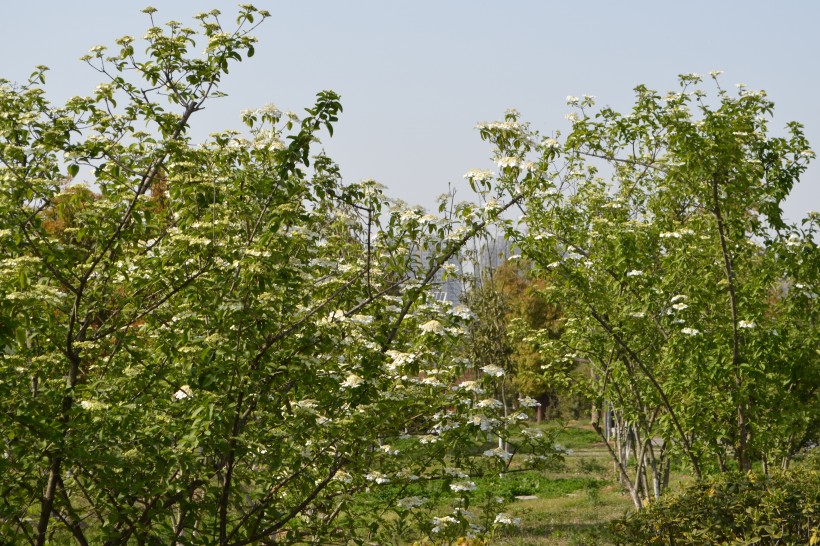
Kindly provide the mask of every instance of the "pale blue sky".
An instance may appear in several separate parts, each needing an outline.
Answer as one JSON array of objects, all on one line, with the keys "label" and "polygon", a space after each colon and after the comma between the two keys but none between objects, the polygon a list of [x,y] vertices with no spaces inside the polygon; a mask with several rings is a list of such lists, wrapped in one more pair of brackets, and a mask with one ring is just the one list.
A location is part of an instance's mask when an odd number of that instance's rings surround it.
[{"label": "pale blue sky", "polygon": [[[794,119],[803,123],[815,150],[820,149],[820,64],[820,1],[589,1],[584,2],[459,0],[367,1],[305,0],[287,2],[260,0],[254,5],[275,15],[258,29],[257,55],[234,68],[222,87],[231,97],[213,103],[192,123],[196,135],[239,126],[239,110],[273,103],[284,110],[301,111],[322,88],[340,92],[345,110],[333,139],[325,139],[325,147],[349,182],[372,177],[388,186],[391,195],[429,207],[451,181],[467,199],[461,175],[471,168],[486,167],[489,150],[474,131],[475,122],[499,119],[507,108],[515,107],[543,133],[568,129],[566,95],[596,94],[599,103],[626,110],[631,104],[633,87],[641,82],[660,91],[675,89],[677,73],[723,70],[725,87],[741,81],[753,89],[765,89],[776,105],[774,128]],[[73,2],[29,0],[4,2],[0,24],[0,77],[23,81],[36,64],[52,67],[47,86],[54,101],[91,91],[100,78],[77,59],[95,44],[110,44],[122,34],[141,36],[149,23],[140,10],[149,3],[159,9],[157,20],[175,19],[192,24],[191,15],[217,7],[227,15],[235,13],[234,2],[181,0],[126,1],[94,0]],[[809,210],[820,210],[820,164],[812,165],[785,208],[788,217],[796,220]]]}]

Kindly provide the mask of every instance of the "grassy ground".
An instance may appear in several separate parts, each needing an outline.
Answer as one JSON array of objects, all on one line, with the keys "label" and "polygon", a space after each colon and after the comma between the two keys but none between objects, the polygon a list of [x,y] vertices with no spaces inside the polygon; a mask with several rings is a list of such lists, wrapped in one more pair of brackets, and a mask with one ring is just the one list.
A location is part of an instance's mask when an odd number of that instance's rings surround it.
[{"label": "grassy ground", "polygon": [[573,452],[566,457],[566,466],[559,472],[542,473],[545,479],[568,483],[572,482],[584,485],[575,490],[553,494],[548,490],[534,493],[537,499],[516,501],[508,508],[508,512],[522,519],[520,527],[508,530],[503,536],[496,536],[492,544],[502,546],[556,546],[608,544],[604,527],[607,522],[623,515],[632,508],[632,502],[618,484],[609,455],[593,431],[582,427],[574,426],[563,431],[556,441]]},{"label": "grassy ground", "polygon": [[502,546],[551,546],[607,544],[604,527],[607,522],[623,515],[632,508],[632,502],[619,486],[605,447],[589,441],[588,436],[570,431],[566,434],[574,437],[560,439],[565,447],[573,449],[573,453],[566,458],[566,468],[558,473],[546,473],[543,477],[554,480],[566,480],[570,478],[584,478],[589,480],[586,486],[571,492],[555,495],[536,493],[537,499],[516,501],[507,510],[515,516],[521,518],[521,526],[507,531],[504,536],[497,536],[492,544]]}]

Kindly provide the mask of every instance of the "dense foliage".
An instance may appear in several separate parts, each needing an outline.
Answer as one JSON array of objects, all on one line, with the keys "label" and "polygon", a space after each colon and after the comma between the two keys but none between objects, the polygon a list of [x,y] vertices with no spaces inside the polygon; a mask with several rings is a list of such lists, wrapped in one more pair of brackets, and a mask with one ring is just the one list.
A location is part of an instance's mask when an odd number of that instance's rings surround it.
[{"label": "dense foliage", "polygon": [[[245,4],[234,31],[223,27],[218,10],[199,15],[200,34],[175,22],[151,26],[142,42],[124,36],[113,53],[98,45],[85,59],[107,79],[90,97],[73,97],[62,107],[49,104],[44,95],[45,67],[40,67],[26,84],[0,86],[0,302],[2,365],[0,369],[0,542],[42,544],[54,540],[107,544],[207,544],[380,542],[398,532],[403,521],[417,521],[410,534],[482,534],[507,523],[498,506],[483,518],[403,495],[401,484],[432,478],[466,500],[475,487],[470,476],[503,471],[510,463],[506,451],[468,457],[476,437],[505,436],[527,424],[526,407],[504,417],[483,393],[501,373],[471,370],[475,380],[455,386],[471,364],[453,352],[469,312],[435,297],[434,281],[452,273],[446,262],[512,202],[487,209],[461,204],[445,219],[388,200],[374,181],[345,185],[334,162],[310,151],[321,129],[331,130],[342,108],[336,93],[325,91],[302,118],[270,106],[242,113],[245,130],[214,133],[205,144],[193,144],[187,132],[196,115],[219,90],[230,64],[254,53],[253,26],[269,15]],[[360,503],[361,493],[390,485],[394,494],[377,505]],[[202,57],[189,53],[202,40],[206,47]]]},{"label": "dense foliage", "polygon": [[[800,225],[787,224],[779,208],[813,156],[799,124],[789,123],[784,136],[770,136],[768,122],[774,106],[763,93],[742,89],[735,95],[721,89],[715,73],[716,96],[709,96],[699,75],[680,76],[681,91],[665,95],[638,86],[635,107],[626,115],[607,108],[595,111],[593,97],[571,98],[573,129],[563,144],[555,138],[541,139],[513,114],[506,121],[482,126],[482,136],[495,143],[501,172],[528,171],[529,180],[522,205],[522,226],[507,225],[515,244],[549,282],[547,300],[561,310],[565,321],[559,339],[546,330],[539,343],[546,372],[561,382],[583,361],[591,368],[584,388],[595,402],[593,421],[607,444],[636,505],[664,490],[671,458],[682,458],[697,477],[715,470],[749,469],[753,461],[787,466],[795,453],[818,439],[819,336],[820,253],[816,241],[820,215],[812,212]],[[613,408],[616,438],[604,430],[603,415]],[[639,461],[636,469],[627,464],[632,456]]]},{"label": "dense foliage", "polygon": [[621,545],[650,544],[683,546],[687,545],[718,544],[736,545],[757,544],[762,545],[817,544],[820,540],[820,471],[815,467],[801,465],[790,471],[779,471],[766,475],[750,472],[745,474],[733,472],[699,482],[651,503],[647,509],[633,514],[610,525],[614,543]]},{"label": "dense foliage", "polygon": [[[820,439],[819,215],[792,226],[781,217],[780,205],[813,156],[798,124],[789,124],[786,137],[771,137],[766,124],[774,106],[760,92],[706,94],[697,75],[681,76],[682,91],[664,96],[639,86],[634,110],[626,116],[571,96],[573,131],[565,141],[540,137],[511,110],[503,121],[478,125],[482,137],[492,143],[499,173],[475,170],[466,173],[478,203],[441,202],[440,217],[389,199],[375,181],[345,184],[334,161],[313,151],[323,130],[331,134],[342,109],[338,94],[324,90],[303,116],[269,106],[242,112],[243,131],[219,131],[198,145],[188,131],[207,102],[219,95],[230,65],[254,54],[253,27],[270,14],[244,4],[231,31],[216,10],[199,15],[199,32],[173,21],[151,27],[141,41],[124,36],[113,53],[98,45],[84,58],[106,80],[91,94],[54,107],[45,99],[45,67],[38,67],[25,84],[0,84],[0,542],[93,544],[361,544],[426,538],[442,544],[461,535],[483,539],[514,520],[479,475],[501,480],[513,469],[513,453],[533,468],[556,461],[550,436],[527,425],[539,397],[570,383],[594,403],[593,424],[608,447],[637,508],[661,494],[673,458],[699,475],[735,469],[745,472],[713,482],[714,491],[745,490],[765,508],[765,525],[774,525],[777,494],[793,494],[795,511],[816,493],[816,473],[803,475],[813,490],[800,489],[791,477],[745,478],[753,463],[788,465],[797,452]],[[509,265],[472,300],[475,312],[440,297],[438,283],[457,276],[463,248],[500,225],[525,257],[527,274]],[[619,432],[611,440],[600,417],[610,407]],[[424,480],[448,494],[433,500],[420,494]],[[508,215],[516,206],[525,213],[518,224]],[[786,480],[776,495],[762,485]]]}]

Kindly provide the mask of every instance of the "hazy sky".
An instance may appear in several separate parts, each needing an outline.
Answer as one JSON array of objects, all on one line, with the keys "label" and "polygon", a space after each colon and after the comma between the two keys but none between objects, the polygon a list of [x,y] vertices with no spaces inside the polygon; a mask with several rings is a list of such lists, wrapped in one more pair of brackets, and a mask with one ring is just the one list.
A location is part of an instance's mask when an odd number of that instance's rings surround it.
[{"label": "hazy sky", "polygon": [[[820,49],[820,1],[588,1],[584,2],[459,0],[367,1],[314,0],[280,1],[259,0],[255,5],[274,15],[258,29],[257,55],[232,69],[222,88],[230,97],[213,102],[192,123],[195,136],[240,125],[238,111],[274,103],[281,109],[301,112],[323,88],[340,92],[345,111],[332,139],[325,138],[325,150],[338,162],[347,181],[373,178],[388,186],[391,195],[429,207],[452,181],[466,200],[469,196],[461,177],[468,169],[487,166],[489,147],[481,142],[474,128],[476,122],[500,119],[507,108],[514,107],[542,133],[568,129],[566,95],[595,94],[599,103],[623,110],[631,106],[633,88],[641,83],[663,92],[676,88],[677,74],[722,69],[724,88],[743,81],[752,89],[765,89],[776,105],[774,129],[794,119],[803,123],[815,150],[820,150],[820,66],[817,60]],[[35,64],[51,66],[47,87],[53,101],[90,92],[100,80],[97,74],[77,59],[95,44],[110,44],[122,34],[142,36],[149,20],[139,11],[150,2],[100,0],[80,1],[4,1],[0,21],[0,76],[14,81],[25,80]],[[217,7],[224,12],[228,23],[236,10],[234,2],[181,0],[153,0],[159,22],[174,19],[193,25],[191,15]],[[808,210],[820,210],[820,163],[812,165],[786,205],[787,216],[796,221]]]}]

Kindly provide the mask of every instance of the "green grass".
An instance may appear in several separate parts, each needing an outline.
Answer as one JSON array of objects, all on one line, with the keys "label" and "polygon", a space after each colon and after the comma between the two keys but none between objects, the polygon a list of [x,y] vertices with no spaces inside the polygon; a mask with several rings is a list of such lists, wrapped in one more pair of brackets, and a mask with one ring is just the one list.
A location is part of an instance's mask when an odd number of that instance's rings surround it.
[{"label": "green grass", "polygon": [[594,431],[574,426],[565,428],[559,432],[556,441],[573,452],[565,457],[565,465],[561,470],[542,473],[543,484],[549,483],[541,491],[532,493],[539,499],[513,502],[508,508],[508,512],[521,519],[521,525],[496,536],[491,544],[501,546],[572,546],[605,545],[610,543],[607,538],[606,523],[620,517],[632,509],[631,499],[622,490],[618,483],[607,451]]},{"label": "green grass", "polygon": [[575,426],[569,427],[569,426],[561,429],[557,434],[555,441],[559,444],[568,449],[589,448],[601,441],[597,433],[590,429]]},{"label": "green grass", "polygon": [[[511,503],[503,510],[514,517],[520,518],[522,524],[498,532],[489,544],[496,546],[568,546],[609,545],[607,523],[624,515],[632,509],[632,501],[619,484],[608,451],[592,428],[577,424],[561,427],[547,423],[532,426],[556,432],[555,441],[570,452],[564,456],[564,463],[549,470],[539,471],[532,470],[508,473],[503,478],[491,477],[474,480],[477,486],[476,498],[485,498],[489,495],[502,497]],[[447,505],[449,494],[438,497],[439,506]],[[517,500],[518,496],[535,496],[535,499]],[[477,453],[487,446],[479,446]]]}]

